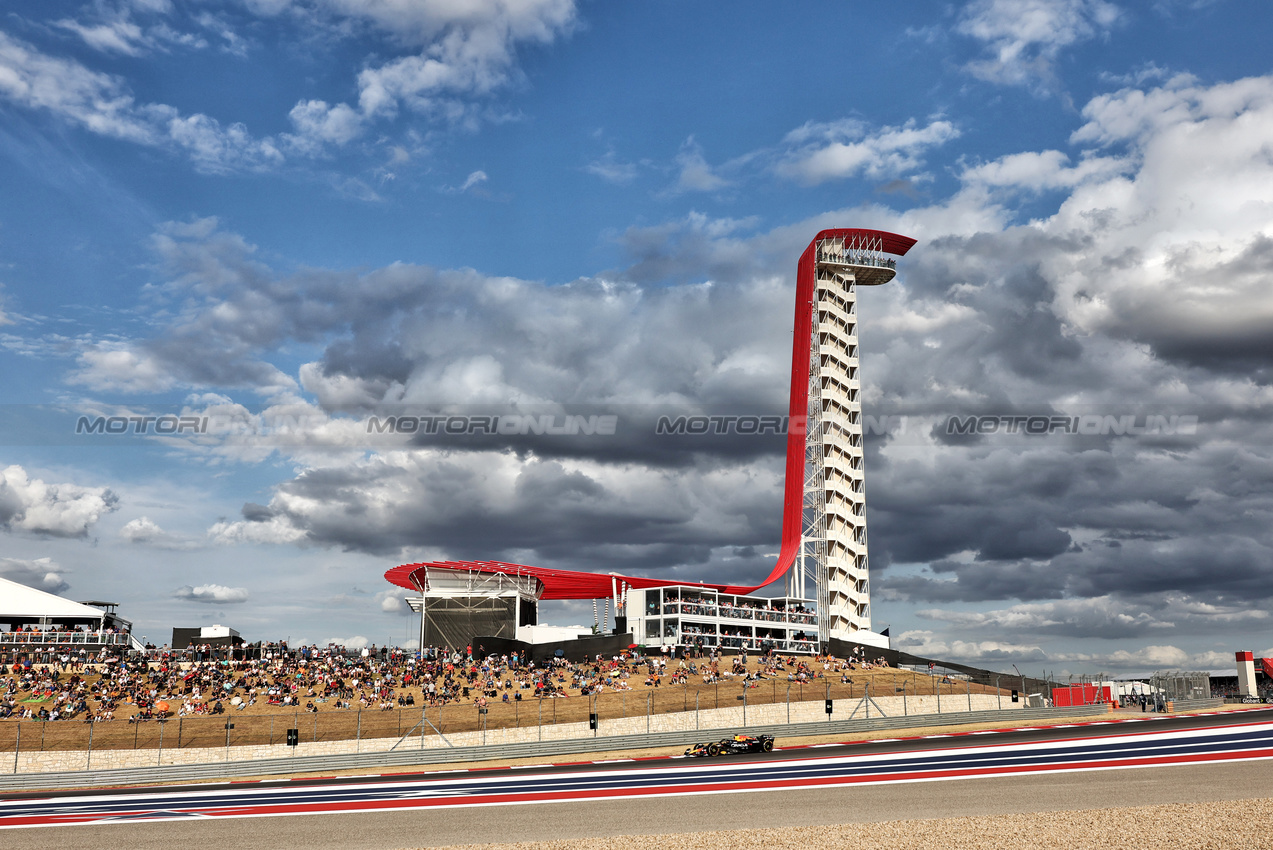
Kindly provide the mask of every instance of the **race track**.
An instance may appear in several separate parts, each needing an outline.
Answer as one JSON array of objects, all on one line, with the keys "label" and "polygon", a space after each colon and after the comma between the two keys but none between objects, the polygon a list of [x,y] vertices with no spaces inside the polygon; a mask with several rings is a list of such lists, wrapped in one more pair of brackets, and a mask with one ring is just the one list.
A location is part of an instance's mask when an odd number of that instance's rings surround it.
[{"label": "race track", "polygon": [[669,760],[302,782],[259,783],[68,794],[10,795],[0,803],[0,827],[40,829],[39,840],[74,848],[126,841],[131,847],[168,846],[174,841],[277,840],[317,847],[390,847],[640,833],[996,813],[1064,808],[1239,798],[1273,786],[1273,717],[1266,711],[1158,721],[1005,731],[991,736],[934,737],[836,747],[791,749],[764,756],[707,761]]}]

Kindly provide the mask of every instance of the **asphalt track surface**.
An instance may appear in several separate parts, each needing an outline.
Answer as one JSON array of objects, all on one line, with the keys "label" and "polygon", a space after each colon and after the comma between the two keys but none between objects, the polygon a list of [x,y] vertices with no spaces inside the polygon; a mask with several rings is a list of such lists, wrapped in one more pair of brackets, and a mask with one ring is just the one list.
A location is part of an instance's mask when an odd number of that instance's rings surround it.
[{"label": "asphalt track surface", "polygon": [[1239,799],[1268,795],[1273,787],[1273,709],[1247,712],[1162,718],[1140,722],[1097,723],[781,749],[767,755],[722,757],[711,761],[665,759],[370,777],[5,795],[0,801],[0,828],[39,828],[39,833],[12,834],[62,848],[111,846],[170,848],[174,842],[280,843],[310,847],[402,847],[836,823]]}]

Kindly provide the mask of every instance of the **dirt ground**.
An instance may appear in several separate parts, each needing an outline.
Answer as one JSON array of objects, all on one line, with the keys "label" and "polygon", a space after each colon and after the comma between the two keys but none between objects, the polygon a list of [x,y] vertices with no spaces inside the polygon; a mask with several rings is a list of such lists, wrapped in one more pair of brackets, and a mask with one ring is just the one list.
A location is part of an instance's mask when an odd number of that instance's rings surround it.
[{"label": "dirt ground", "polygon": [[469,850],[644,850],[653,846],[665,850],[691,850],[726,847],[741,850],[805,850],[810,847],[840,850],[887,847],[891,850],[996,850],[1007,847],[1071,850],[1075,848],[1186,847],[1195,850],[1228,850],[1232,848],[1273,848],[1268,826],[1273,820],[1273,799],[1265,797],[1248,800],[956,818],[912,820],[827,826],[592,838],[541,843],[462,845]]}]

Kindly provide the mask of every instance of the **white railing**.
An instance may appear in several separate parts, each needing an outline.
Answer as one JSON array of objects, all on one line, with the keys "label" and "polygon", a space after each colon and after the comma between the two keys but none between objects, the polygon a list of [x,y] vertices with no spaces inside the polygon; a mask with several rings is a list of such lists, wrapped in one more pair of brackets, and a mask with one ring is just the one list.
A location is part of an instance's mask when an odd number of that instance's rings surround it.
[{"label": "white railing", "polygon": [[679,615],[707,617],[754,622],[767,622],[812,625],[816,625],[816,615],[802,612],[790,612],[778,609],[748,608],[682,602],[662,605],[662,615]]},{"label": "white railing", "polygon": [[40,631],[0,632],[0,646],[8,645],[27,646],[76,646],[129,645],[129,634],[105,630],[101,631]]},{"label": "white railing", "polygon": [[863,266],[892,269],[896,270],[896,260],[884,257],[873,252],[858,250],[838,251],[821,248],[817,254],[817,262],[822,263],[830,263],[842,265]]}]

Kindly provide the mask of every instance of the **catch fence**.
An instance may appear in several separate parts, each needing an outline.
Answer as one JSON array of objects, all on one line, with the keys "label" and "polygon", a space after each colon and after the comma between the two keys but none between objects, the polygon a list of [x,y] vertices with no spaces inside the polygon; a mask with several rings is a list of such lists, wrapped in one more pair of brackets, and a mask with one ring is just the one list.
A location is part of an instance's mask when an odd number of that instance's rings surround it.
[{"label": "catch fence", "polygon": [[245,711],[224,703],[224,713],[138,721],[119,719],[89,723],[79,719],[49,721],[31,720],[0,720],[0,754],[12,754],[16,765],[18,753],[75,751],[199,749],[393,739],[509,729],[544,728],[588,721],[593,714],[599,722],[728,708],[786,705],[785,716],[780,708],[775,715],[790,721],[793,705],[825,699],[844,705],[867,698],[893,698],[898,713],[967,711],[990,700],[993,707],[1012,708],[1012,681],[999,688],[963,679],[890,669],[840,682],[839,676],[805,682],[767,679],[757,681],[727,680],[711,684],[662,682],[658,687],[641,686],[641,690],[609,690],[594,696],[536,697],[528,690],[509,691],[508,702],[474,691],[464,704],[382,708],[373,707],[333,708],[331,701],[313,700],[318,711],[257,705]]}]

